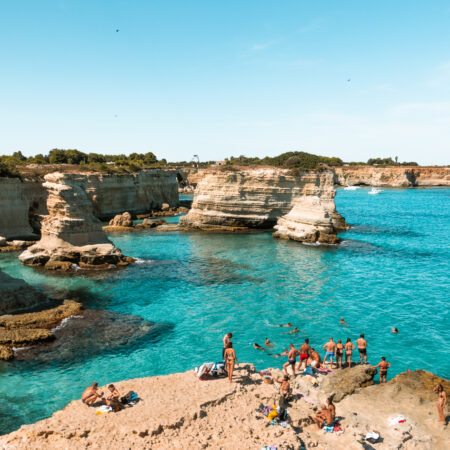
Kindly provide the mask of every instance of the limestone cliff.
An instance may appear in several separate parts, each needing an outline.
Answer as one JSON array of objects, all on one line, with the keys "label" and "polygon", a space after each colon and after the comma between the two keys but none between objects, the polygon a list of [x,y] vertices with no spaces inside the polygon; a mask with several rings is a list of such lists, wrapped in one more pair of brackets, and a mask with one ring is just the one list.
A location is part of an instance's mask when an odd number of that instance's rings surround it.
[{"label": "limestone cliff", "polygon": [[177,206],[179,198],[176,171],[155,169],[149,169],[130,174],[105,175],[101,174],[85,174],[86,179],[85,188],[88,197],[92,202],[95,216],[102,220],[108,220],[126,211],[134,215],[146,213],[153,209],[159,209],[164,202],[172,206]]},{"label": "limestone cliff", "polygon": [[21,238],[27,239],[33,236],[33,230],[30,224],[29,215],[30,204],[25,192],[25,183],[17,178],[6,178],[0,177],[0,235],[8,239]]},{"label": "limestone cliff", "polygon": [[349,185],[361,185],[387,187],[406,187],[429,186],[450,186],[450,167],[421,167],[413,166],[409,167],[405,166],[386,167],[366,166],[345,166],[333,168],[335,175],[335,184],[344,186]]},{"label": "limestone cliff", "polygon": [[[285,216],[279,225],[283,228],[276,235],[309,242],[336,242],[336,231],[345,227],[345,221],[335,209],[334,201],[333,174],[329,172],[317,172],[307,171],[295,173],[289,170],[267,167],[247,167],[238,169],[216,168],[204,172],[204,176],[197,186],[192,207],[188,214],[180,219],[180,226],[189,228],[207,230],[221,229],[228,230],[251,228],[269,229],[274,227],[281,217]],[[294,220],[297,221],[297,236],[292,235],[291,228],[286,225]],[[300,224],[305,230],[301,238]]]},{"label": "limestone cliff", "polygon": [[100,221],[94,216],[92,203],[86,193],[87,176],[80,174],[72,174],[52,173],[45,176],[44,186],[48,192],[47,206],[49,214],[42,222],[42,233],[41,240],[22,253],[19,258],[24,264],[49,268],[67,268],[72,262],[84,267],[92,266],[105,268],[112,264],[122,264],[125,259],[119,250],[108,240],[106,233],[102,230]]}]

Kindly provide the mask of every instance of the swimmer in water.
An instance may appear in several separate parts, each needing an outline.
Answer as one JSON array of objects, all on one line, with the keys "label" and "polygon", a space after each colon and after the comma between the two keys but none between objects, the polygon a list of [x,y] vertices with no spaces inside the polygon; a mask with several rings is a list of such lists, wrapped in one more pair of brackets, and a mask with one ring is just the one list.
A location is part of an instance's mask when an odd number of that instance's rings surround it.
[{"label": "swimmer in water", "polygon": [[391,332],[395,334],[399,333],[399,330],[398,329],[394,327],[395,328],[391,328]]},{"label": "swimmer in water", "polygon": [[281,356],[287,356],[288,354],[288,349],[285,349],[282,353],[274,354],[267,353],[272,357],[277,358]]},{"label": "swimmer in water", "polygon": [[286,324],[278,325],[278,327],[283,327],[292,328],[292,324],[289,322]]},{"label": "swimmer in water", "polygon": [[273,347],[273,345],[270,341],[269,338],[266,338],[265,343],[265,345],[269,347]]},{"label": "swimmer in water", "polygon": [[294,330],[289,331],[289,335],[290,334],[298,333],[300,331],[297,326]]},{"label": "swimmer in water", "polygon": [[253,346],[254,348],[260,350],[265,351],[265,349],[258,344],[256,343],[254,343]]},{"label": "swimmer in water", "polygon": [[340,321],[340,325],[344,325],[347,326],[349,325],[345,322],[344,318],[341,318]]}]

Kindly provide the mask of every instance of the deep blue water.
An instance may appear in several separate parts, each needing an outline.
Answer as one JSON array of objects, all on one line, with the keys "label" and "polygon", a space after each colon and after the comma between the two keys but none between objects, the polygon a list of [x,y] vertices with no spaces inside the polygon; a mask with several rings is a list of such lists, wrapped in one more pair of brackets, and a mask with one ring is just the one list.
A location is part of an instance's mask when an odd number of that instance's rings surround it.
[{"label": "deep blue water", "polygon": [[[114,349],[66,352],[63,358],[44,358],[38,361],[17,361],[0,363],[0,434],[47,416],[80,395],[85,387],[95,381],[103,384],[123,379],[188,370],[201,362],[220,360],[223,333],[232,331],[238,360],[255,362],[257,368],[282,365],[284,358],[275,359],[251,347],[254,342],[261,344],[267,336],[276,344],[276,351],[282,351],[291,341],[298,346],[307,335],[313,346],[321,347],[330,337],[355,340],[363,331],[368,341],[369,362],[376,364],[383,354],[392,365],[388,378],[407,369],[425,369],[450,379],[449,330],[450,241],[450,189],[387,190],[376,196],[367,195],[368,189],[353,191],[339,190],[336,200],[338,209],[354,227],[340,236],[345,240],[339,247],[309,246],[273,239],[270,233],[238,234],[164,233],[149,231],[111,236],[115,243],[127,255],[139,258],[144,262],[110,274],[71,275],[45,274],[20,265],[14,254],[0,255],[0,268],[8,273],[67,298],[79,297],[87,308],[136,315],[160,325],[159,331]],[[290,321],[302,331],[295,337],[289,336],[284,329],[271,326]],[[344,317],[349,327],[339,326],[339,317]],[[396,336],[389,331],[392,325],[401,332]]]}]

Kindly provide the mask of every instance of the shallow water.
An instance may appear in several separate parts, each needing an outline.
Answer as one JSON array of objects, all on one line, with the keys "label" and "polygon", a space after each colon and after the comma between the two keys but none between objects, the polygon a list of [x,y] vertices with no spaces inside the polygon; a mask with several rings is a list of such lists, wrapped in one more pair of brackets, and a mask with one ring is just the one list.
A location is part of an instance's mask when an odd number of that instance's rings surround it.
[{"label": "shallow water", "polygon": [[[340,236],[345,240],[340,247],[309,246],[273,239],[270,233],[244,234],[161,233],[152,230],[111,236],[125,254],[140,258],[140,263],[116,272],[73,275],[46,274],[20,265],[14,254],[0,255],[0,268],[12,276],[21,277],[31,284],[44,287],[52,293],[65,298],[80,298],[86,308],[136,315],[160,325],[158,338],[142,336],[130,345],[104,349],[95,345],[89,358],[77,353],[53,360],[0,362],[0,434],[45,417],[81,395],[83,388],[95,381],[104,384],[124,379],[188,370],[203,362],[220,360],[223,333],[232,330],[238,359],[255,363],[258,368],[282,365],[284,358],[274,359],[265,353],[251,348],[254,342],[261,344],[267,336],[275,343],[275,352],[281,351],[291,342],[297,345],[308,335],[313,346],[321,347],[330,337],[356,340],[360,333],[365,333],[368,343],[369,362],[376,364],[384,354],[392,365],[388,378],[407,369],[425,369],[450,379],[450,355],[446,350],[449,339],[450,233],[450,189],[387,190],[376,196],[367,195],[368,189],[353,191],[339,190],[336,200],[338,209],[354,227]],[[286,334],[287,329],[272,326],[290,321],[302,331],[295,337]],[[344,317],[349,327],[339,326],[339,317]],[[401,332],[396,336],[389,331],[392,325]]]}]

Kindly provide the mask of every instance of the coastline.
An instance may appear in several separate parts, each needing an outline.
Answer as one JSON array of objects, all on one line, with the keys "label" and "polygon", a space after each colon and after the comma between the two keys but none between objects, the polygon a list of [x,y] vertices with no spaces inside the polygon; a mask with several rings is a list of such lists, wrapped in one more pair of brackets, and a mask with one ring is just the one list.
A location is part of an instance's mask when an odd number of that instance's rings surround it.
[{"label": "coastline", "polygon": [[[266,384],[251,364],[241,364],[235,371],[232,384],[225,378],[200,381],[193,371],[122,381],[115,384],[122,395],[130,390],[136,391],[141,400],[132,407],[118,412],[96,415],[96,408],[89,408],[77,399],[48,418],[31,425],[24,425],[18,430],[0,437],[0,446],[7,450],[25,449],[84,448],[150,448],[154,449],[181,448],[259,448],[272,444],[279,449],[316,448],[362,448],[357,439],[371,430],[375,430],[384,438],[376,449],[415,448],[444,449],[450,438],[450,430],[438,425],[434,397],[429,388],[438,381],[449,387],[450,383],[424,371],[404,372],[384,385],[372,385],[365,366],[359,366],[325,375],[318,375],[318,388],[311,384],[307,376],[298,375],[292,383],[294,398],[287,407],[290,417],[287,428],[276,425],[272,426],[267,418],[255,411],[261,405],[279,404],[279,393],[275,384]],[[309,418],[331,392],[340,393],[343,399],[336,403],[336,415],[344,432],[339,434],[318,430]],[[388,418],[400,415],[405,416],[406,422],[389,426]],[[281,371],[270,368],[273,377],[281,376]]]}]

